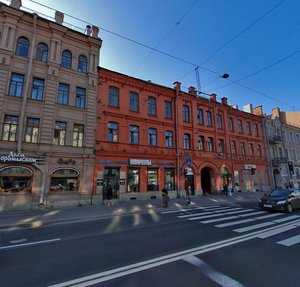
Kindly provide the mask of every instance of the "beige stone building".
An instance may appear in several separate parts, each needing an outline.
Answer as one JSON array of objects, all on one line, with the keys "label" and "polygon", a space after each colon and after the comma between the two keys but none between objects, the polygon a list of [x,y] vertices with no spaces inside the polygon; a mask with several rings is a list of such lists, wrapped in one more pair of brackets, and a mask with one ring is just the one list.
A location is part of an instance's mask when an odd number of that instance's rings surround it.
[{"label": "beige stone building", "polygon": [[55,12],[55,19],[51,21],[43,18],[36,14],[23,11],[20,0],[12,0],[10,6],[0,3],[0,190],[1,210],[26,208],[41,205],[53,206],[59,202],[65,201],[69,204],[83,204],[90,201],[93,187],[92,181],[94,164],[94,150],[96,123],[97,101],[97,69],[99,61],[99,51],[102,43],[98,36],[98,27],[87,25],[85,32],[78,32],[63,25],[64,14]]}]

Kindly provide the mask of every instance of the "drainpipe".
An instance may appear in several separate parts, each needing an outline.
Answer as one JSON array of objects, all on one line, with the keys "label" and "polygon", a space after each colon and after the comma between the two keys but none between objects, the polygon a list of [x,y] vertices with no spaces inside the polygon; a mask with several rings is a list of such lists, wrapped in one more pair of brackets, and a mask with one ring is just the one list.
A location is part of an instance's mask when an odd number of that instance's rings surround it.
[{"label": "drainpipe", "polygon": [[32,73],[32,64],[34,55],[36,39],[36,32],[37,18],[38,16],[35,12],[33,15],[33,34],[30,51],[29,61],[26,79],[25,84],[24,93],[22,99],[22,103],[21,110],[19,118],[20,119],[18,127],[19,128],[17,142],[17,149],[18,153],[21,153],[22,149],[22,142],[24,126],[25,116],[26,104],[28,96],[30,92],[30,81]]},{"label": "drainpipe", "polygon": [[180,192],[180,163],[179,144],[179,128],[178,109],[178,103],[180,92],[180,84],[179,82],[175,82],[174,84],[175,92],[175,129],[176,137],[175,135],[176,145],[176,163],[177,181],[177,198],[179,198],[181,197]]}]

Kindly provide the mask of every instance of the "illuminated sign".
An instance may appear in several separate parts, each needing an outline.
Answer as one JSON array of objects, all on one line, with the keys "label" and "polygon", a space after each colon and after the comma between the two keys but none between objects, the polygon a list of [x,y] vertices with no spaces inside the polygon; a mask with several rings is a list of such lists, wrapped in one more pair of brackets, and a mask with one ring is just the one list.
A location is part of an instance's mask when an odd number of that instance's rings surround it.
[{"label": "illuminated sign", "polygon": [[152,165],[152,161],[147,159],[129,159],[129,165],[142,166],[150,166]]}]

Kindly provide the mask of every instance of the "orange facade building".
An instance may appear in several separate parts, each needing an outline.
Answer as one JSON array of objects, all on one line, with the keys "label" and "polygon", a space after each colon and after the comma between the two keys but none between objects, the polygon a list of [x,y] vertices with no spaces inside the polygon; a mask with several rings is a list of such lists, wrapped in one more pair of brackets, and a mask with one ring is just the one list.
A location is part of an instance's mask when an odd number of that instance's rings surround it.
[{"label": "orange facade building", "polygon": [[196,195],[218,193],[222,192],[224,184],[232,183],[236,191],[251,191],[266,190],[270,189],[262,126],[262,117],[236,109],[229,105],[225,96],[219,103],[215,94],[210,95],[209,99],[198,96],[195,88],[190,87],[188,92],[182,92],[180,82],[174,83],[174,88],[169,88],[99,67],[98,106],[96,141],[95,152],[96,156],[94,177],[95,187],[94,194],[105,199],[107,184],[112,184],[114,197],[122,200],[156,198],[164,186],[168,188],[170,197],[184,196],[187,190]]}]

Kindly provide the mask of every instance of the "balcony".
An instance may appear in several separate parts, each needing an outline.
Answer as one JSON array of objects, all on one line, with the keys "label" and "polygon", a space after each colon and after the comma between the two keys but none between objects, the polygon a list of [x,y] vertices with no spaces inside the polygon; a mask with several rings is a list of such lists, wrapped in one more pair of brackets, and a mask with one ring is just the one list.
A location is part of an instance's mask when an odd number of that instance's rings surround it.
[{"label": "balcony", "polygon": [[277,144],[282,142],[282,140],[281,136],[275,135],[271,136],[269,138],[269,144],[274,145],[272,144]]},{"label": "balcony", "polygon": [[288,160],[287,158],[283,157],[280,157],[272,159],[272,165],[274,165],[287,164]]}]

